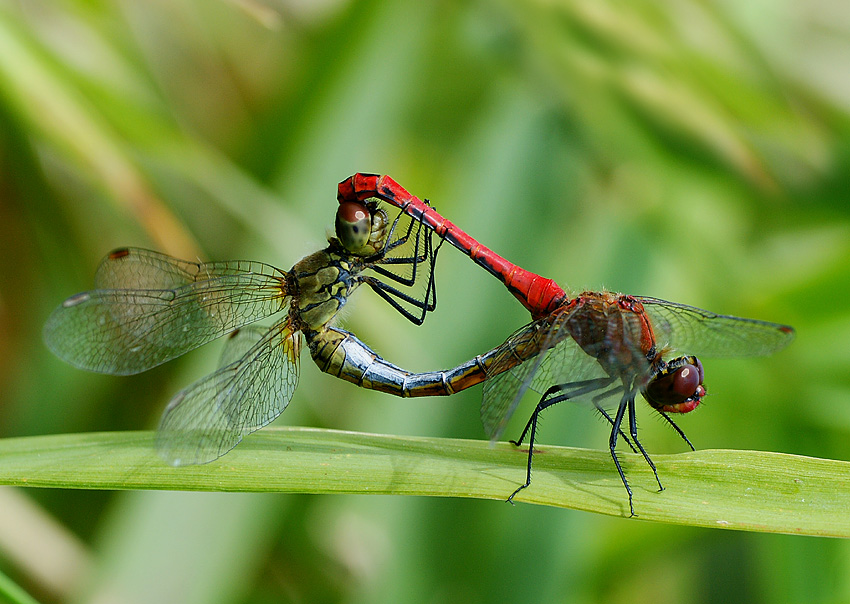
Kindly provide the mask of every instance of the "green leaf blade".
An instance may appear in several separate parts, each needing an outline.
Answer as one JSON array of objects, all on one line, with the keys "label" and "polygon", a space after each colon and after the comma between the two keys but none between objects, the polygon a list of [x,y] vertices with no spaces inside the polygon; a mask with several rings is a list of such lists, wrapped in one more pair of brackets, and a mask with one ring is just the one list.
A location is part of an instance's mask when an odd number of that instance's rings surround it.
[{"label": "green leaf blade", "polygon": [[[17,438],[0,440],[0,484],[36,487],[121,490],[132,489],[254,492],[396,494],[504,500],[524,479],[526,452],[504,442],[492,447],[486,441],[406,437],[301,428],[270,428],[250,436],[229,454],[210,464],[175,468],[166,465],[155,453],[153,432],[94,433]],[[635,508],[638,519],[696,526],[780,533],[850,537],[850,463],[769,452],[726,450],[708,450],[653,457],[666,491],[657,492],[651,471],[637,454],[619,454],[634,493]],[[628,500],[607,452],[542,445],[535,455],[533,484],[517,496],[516,501],[623,516],[628,514]]]}]

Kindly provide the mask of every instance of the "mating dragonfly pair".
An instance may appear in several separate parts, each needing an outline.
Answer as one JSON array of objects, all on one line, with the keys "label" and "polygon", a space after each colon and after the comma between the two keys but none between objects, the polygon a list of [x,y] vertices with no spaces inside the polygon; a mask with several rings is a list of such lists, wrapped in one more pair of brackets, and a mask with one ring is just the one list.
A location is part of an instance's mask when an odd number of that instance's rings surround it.
[{"label": "mating dragonfly pair", "polygon": [[[694,448],[668,414],[692,411],[706,394],[701,356],[767,355],[789,344],[795,332],[789,326],[717,314],[659,299],[602,292],[585,292],[572,298],[553,281],[523,270],[482,245],[387,176],[356,174],[339,184],[335,233],[326,249],[305,257],[288,272],[258,262],[186,262],[147,250],[123,249],[109,253],[96,272],[95,289],[69,298],[50,316],[43,332],[51,351],[78,368],[121,376],[144,371],[228,333],[219,369],[178,393],[169,403],[159,426],[157,448],[164,459],[174,465],[205,463],[216,459],[237,445],[244,436],[270,423],[288,406],[298,382],[301,333],[319,369],[361,386],[400,396],[449,395],[484,381],[481,416],[487,436],[496,441],[528,387],[543,394],[516,444],[528,440],[526,479],[507,499],[529,486],[538,419],[543,410],[561,401],[589,401],[611,425],[609,450],[628,495],[630,515],[634,515],[632,492],[615,449],[620,438],[642,454],[663,489],[652,460],[638,438],[634,400],[640,394]],[[503,282],[534,319],[496,348],[448,371],[410,373],[384,360],[352,334],[331,325],[353,290],[364,283],[417,325],[437,306],[434,270],[437,253],[446,240]],[[286,313],[268,329],[249,324],[278,313]],[[666,360],[672,350],[685,351],[688,355]],[[609,398],[615,401],[613,415],[604,408]]]}]

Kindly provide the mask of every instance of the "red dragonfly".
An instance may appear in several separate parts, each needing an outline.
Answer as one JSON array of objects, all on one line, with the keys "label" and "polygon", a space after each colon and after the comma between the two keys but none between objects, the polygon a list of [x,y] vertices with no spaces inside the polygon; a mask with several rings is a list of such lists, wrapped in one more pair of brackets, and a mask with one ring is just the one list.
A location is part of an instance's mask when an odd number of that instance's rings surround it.
[{"label": "red dragonfly", "polygon": [[[43,330],[46,343],[57,356],[81,369],[115,375],[128,375],[145,371],[230,332],[222,357],[220,369],[178,393],[169,403],[160,422],[157,446],[161,455],[173,465],[204,463],[217,459],[238,444],[245,435],[267,425],[286,408],[297,386],[302,332],[314,359],[323,371],[346,377],[352,363],[368,359],[373,371],[397,371],[352,335],[330,325],[357,286],[367,284],[407,318],[419,325],[436,304],[433,268],[440,245],[432,246],[432,232],[397,210],[393,221],[377,202],[341,203],[336,214],[336,237],[330,238],[328,247],[297,262],[289,272],[259,262],[233,261],[203,263],[183,261],[153,251],[131,248],[115,250],[102,261],[95,275],[95,289],[68,298],[50,316]],[[248,324],[282,312],[283,316],[270,327],[255,327]],[[431,375],[438,390],[443,374]],[[418,387],[426,387],[426,379],[415,382]]]},{"label": "red dragonfly", "polygon": [[[795,335],[791,326],[718,314],[690,306],[648,297],[589,291],[571,297],[553,281],[524,270],[485,247],[387,176],[357,174],[341,182],[337,191],[340,203],[377,198],[393,205],[430,228],[504,283],[510,292],[531,312],[533,321],[513,334],[503,345],[457,369],[451,376],[461,375],[465,378],[449,386],[454,392],[486,378],[481,416],[486,431],[493,441],[500,436],[527,387],[543,394],[515,446],[529,438],[526,481],[509,496],[509,501],[530,484],[533,451],[539,416],[544,409],[566,400],[588,400],[611,424],[609,450],[628,495],[630,515],[634,515],[632,492],[615,449],[621,436],[633,450],[637,447],[663,489],[654,464],[638,438],[634,398],[639,394],[693,447],[688,439],[668,414],[689,412],[696,408],[706,394],[703,366],[698,357],[727,357],[769,355],[788,345]],[[617,401],[613,417],[601,406],[609,397]],[[673,350],[683,351],[687,355],[665,360]],[[630,439],[622,432],[626,415]]]}]

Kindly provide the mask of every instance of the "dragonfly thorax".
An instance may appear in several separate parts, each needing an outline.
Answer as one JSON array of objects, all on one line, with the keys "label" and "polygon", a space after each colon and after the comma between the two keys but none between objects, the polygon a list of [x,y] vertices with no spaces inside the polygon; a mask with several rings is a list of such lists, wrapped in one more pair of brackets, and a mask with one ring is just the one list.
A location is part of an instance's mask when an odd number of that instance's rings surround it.
[{"label": "dragonfly thorax", "polygon": [[564,307],[568,332],[585,353],[595,358],[609,375],[622,377],[630,383],[646,374],[649,367],[646,356],[656,347],[652,328],[640,302],[629,296],[610,293],[588,291],[579,295]]},{"label": "dragonfly thorax", "polygon": [[291,305],[300,326],[305,331],[320,331],[333,320],[359,282],[351,276],[360,267],[353,267],[347,259],[335,251],[333,243],[329,248],[312,254],[299,261],[293,268],[291,272],[296,282],[298,295],[293,297]]}]

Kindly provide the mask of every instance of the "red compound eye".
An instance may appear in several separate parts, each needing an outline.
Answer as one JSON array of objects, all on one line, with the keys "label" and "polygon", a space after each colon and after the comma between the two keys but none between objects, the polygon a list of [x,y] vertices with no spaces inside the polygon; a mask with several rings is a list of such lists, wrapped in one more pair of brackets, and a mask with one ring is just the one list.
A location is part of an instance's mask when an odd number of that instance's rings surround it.
[{"label": "red compound eye", "polygon": [[700,377],[699,372],[695,366],[691,365],[686,365],[673,372],[672,391],[684,398],[692,397],[700,383]]},{"label": "red compound eye", "polygon": [[646,398],[654,408],[667,412],[680,413],[691,411],[697,406],[706,392],[702,384],[704,373],[701,363],[696,359],[691,357],[692,362],[684,362],[686,359],[678,359],[669,365],[672,370],[659,374],[646,387],[644,393]]}]

